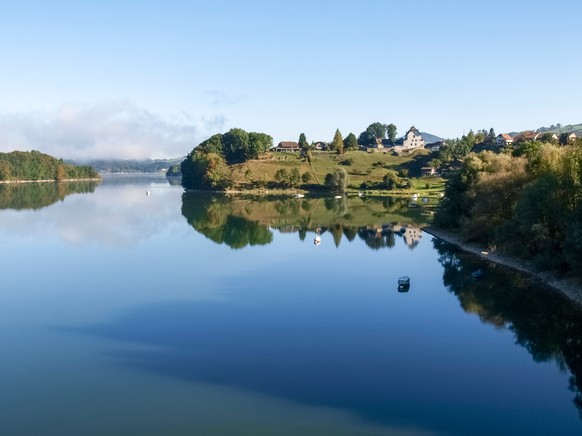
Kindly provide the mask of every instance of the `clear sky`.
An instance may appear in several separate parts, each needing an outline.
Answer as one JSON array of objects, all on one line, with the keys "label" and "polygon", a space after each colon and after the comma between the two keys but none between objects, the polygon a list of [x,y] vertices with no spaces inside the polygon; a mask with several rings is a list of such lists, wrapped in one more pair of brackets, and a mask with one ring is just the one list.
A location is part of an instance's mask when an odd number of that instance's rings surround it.
[{"label": "clear sky", "polygon": [[97,157],[137,158],[182,156],[211,134],[237,127],[270,134],[275,141],[296,140],[303,131],[309,141],[331,140],[337,127],[345,137],[350,131],[357,135],[373,122],[395,123],[401,136],[410,126],[444,137],[456,137],[471,129],[494,128],[497,133],[530,129],[557,123],[572,124],[582,123],[582,0],[397,1],[363,0],[259,1],[94,0],[0,1],[0,151],[35,149],[64,158]]}]

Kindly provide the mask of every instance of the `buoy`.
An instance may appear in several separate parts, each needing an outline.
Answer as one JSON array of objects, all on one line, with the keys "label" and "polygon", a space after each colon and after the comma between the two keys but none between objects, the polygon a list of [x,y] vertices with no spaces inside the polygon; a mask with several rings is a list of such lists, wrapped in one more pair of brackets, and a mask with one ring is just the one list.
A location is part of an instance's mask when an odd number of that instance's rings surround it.
[{"label": "buoy", "polygon": [[148,190],[146,190],[146,196],[149,196],[150,195],[150,191]]}]

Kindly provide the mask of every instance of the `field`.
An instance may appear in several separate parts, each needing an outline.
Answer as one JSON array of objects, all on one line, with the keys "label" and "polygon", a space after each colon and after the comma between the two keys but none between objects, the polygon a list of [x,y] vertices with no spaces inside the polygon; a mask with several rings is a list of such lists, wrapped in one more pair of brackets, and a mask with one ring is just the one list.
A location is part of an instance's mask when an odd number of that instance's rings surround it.
[{"label": "field", "polygon": [[310,176],[310,188],[322,187],[325,179],[326,174],[334,172],[337,168],[342,168],[348,173],[348,191],[360,190],[364,182],[369,188],[368,194],[385,193],[386,189],[383,185],[383,179],[389,170],[394,170],[403,176],[407,175],[415,179],[413,189],[396,189],[389,191],[391,195],[408,195],[414,193],[426,196],[438,196],[444,189],[444,180],[439,177],[421,177],[420,168],[426,164],[430,157],[426,151],[422,150],[416,153],[406,156],[395,156],[389,153],[369,153],[362,151],[349,151],[342,155],[325,151],[313,152],[311,164],[297,153],[270,153],[259,160],[253,160],[233,166],[233,177],[235,189],[247,189],[266,185],[275,180],[275,174],[281,167],[289,171],[296,166],[302,175],[307,172]]}]

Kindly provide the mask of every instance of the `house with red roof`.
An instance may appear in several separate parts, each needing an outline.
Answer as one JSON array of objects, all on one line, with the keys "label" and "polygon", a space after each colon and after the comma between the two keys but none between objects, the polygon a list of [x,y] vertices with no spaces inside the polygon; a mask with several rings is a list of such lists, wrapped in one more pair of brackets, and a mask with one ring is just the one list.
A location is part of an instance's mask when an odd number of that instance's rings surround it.
[{"label": "house with red roof", "polygon": [[499,146],[513,145],[514,140],[510,135],[506,134],[499,134],[496,138],[496,144]]}]

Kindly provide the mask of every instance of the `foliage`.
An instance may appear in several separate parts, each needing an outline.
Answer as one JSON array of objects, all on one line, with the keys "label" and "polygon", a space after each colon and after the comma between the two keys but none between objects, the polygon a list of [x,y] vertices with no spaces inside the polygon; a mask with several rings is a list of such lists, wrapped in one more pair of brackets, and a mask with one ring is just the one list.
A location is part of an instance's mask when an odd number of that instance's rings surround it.
[{"label": "foliage", "polygon": [[301,182],[301,175],[299,170],[297,167],[293,167],[290,172],[288,181],[290,186],[295,188],[298,187]]},{"label": "foliage", "polygon": [[386,126],[386,131],[388,138],[392,144],[393,143],[396,141],[397,129],[395,125],[391,123]]},{"label": "foliage", "polygon": [[446,140],[445,142],[439,151],[439,159],[442,161],[452,161],[457,159],[461,159],[468,155],[472,148],[478,142],[472,129],[468,134],[464,135],[460,138]]},{"label": "foliage", "polygon": [[342,192],[347,188],[348,184],[348,176],[346,171],[342,168],[338,168],[334,173],[328,173],[325,177],[325,184],[330,190]]},{"label": "foliage", "polygon": [[100,178],[96,170],[89,166],[74,165],[65,163],[62,159],[58,159],[38,151],[33,150],[29,152],[16,151],[8,153],[0,153],[0,181],[18,181],[22,180],[35,181],[45,180],[52,181],[58,181],[70,179],[96,179]]},{"label": "foliage", "polygon": [[288,175],[288,171],[284,168],[280,168],[275,174],[275,180],[278,182],[283,184],[284,182],[286,185],[289,176]]},{"label": "foliage", "polygon": [[197,149],[209,153],[220,155],[230,164],[241,162],[251,159],[256,159],[267,151],[272,147],[272,137],[264,133],[248,132],[239,128],[234,128],[223,134],[215,134],[198,145]]},{"label": "foliage", "polygon": [[357,150],[358,148],[358,142],[356,137],[353,133],[349,133],[343,141],[345,150]]},{"label": "foliage", "polygon": [[194,148],[182,162],[180,168],[182,175],[182,186],[191,189],[208,189],[223,190],[232,186],[232,172],[229,166],[235,163],[257,158],[272,147],[272,137],[264,133],[248,132],[238,128],[234,128],[223,134],[216,134],[207,139]]},{"label": "foliage", "polygon": [[206,153],[206,151],[194,149],[181,164],[182,180],[182,184],[185,188],[192,189],[207,189],[222,190],[231,186],[231,172],[224,159],[220,154],[214,153]]},{"label": "foliage", "polygon": [[302,151],[306,151],[310,149],[310,146],[307,141],[306,136],[304,133],[300,133],[298,144]]},{"label": "foliage", "polygon": [[174,177],[181,176],[181,164],[175,164],[168,168],[166,175],[168,177]]},{"label": "foliage", "polygon": [[402,182],[396,171],[392,170],[388,170],[386,174],[383,179],[386,189],[391,190],[398,188],[401,184]]},{"label": "foliage", "polygon": [[343,139],[341,133],[337,128],[333,139],[330,144],[330,148],[335,151],[339,154],[343,154],[344,152],[344,146]]},{"label": "foliage", "polygon": [[458,228],[466,240],[475,240],[532,260],[539,268],[580,274],[582,261],[582,149],[575,147],[559,147],[549,144],[540,144],[524,142],[519,149],[516,156],[484,152],[477,155],[471,154],[466,158],[462,169],[447,185],[444,198],[435,219],[435,224],[449,228]]}]

